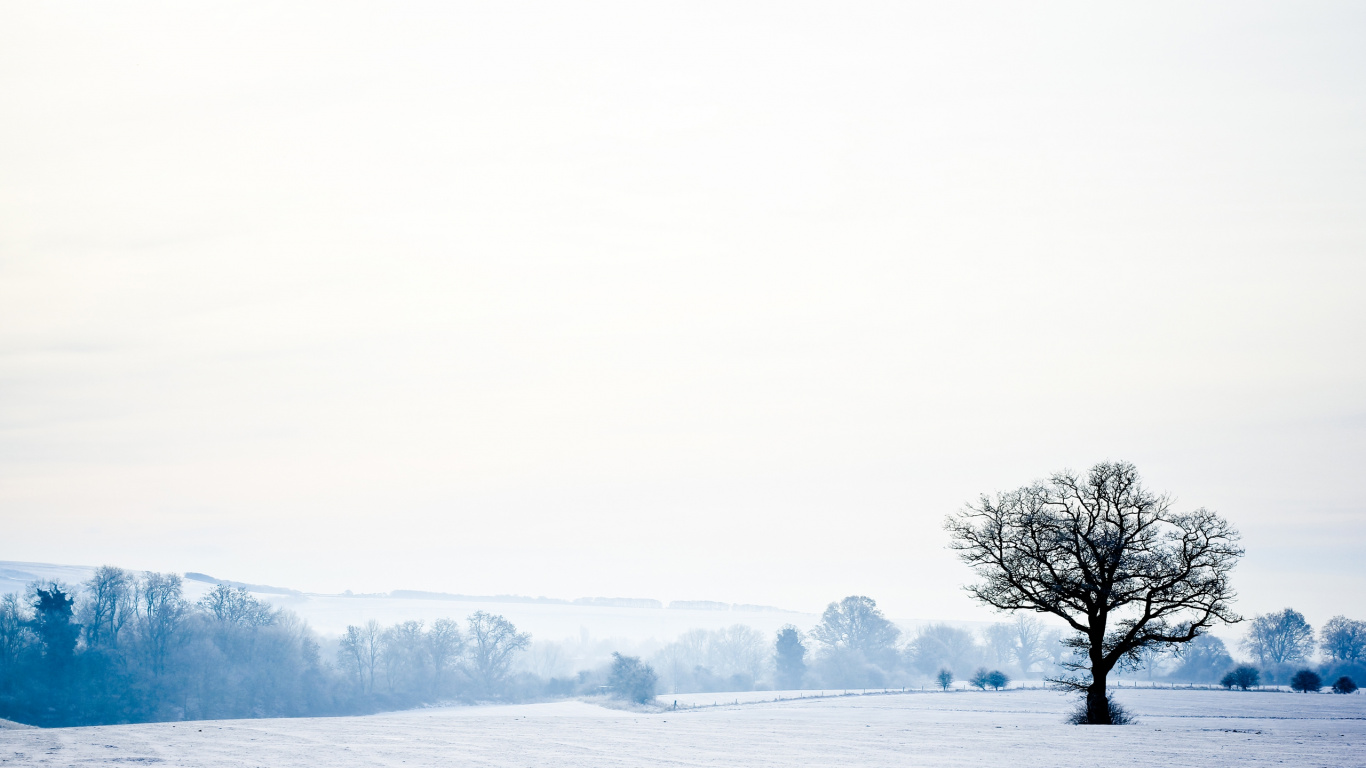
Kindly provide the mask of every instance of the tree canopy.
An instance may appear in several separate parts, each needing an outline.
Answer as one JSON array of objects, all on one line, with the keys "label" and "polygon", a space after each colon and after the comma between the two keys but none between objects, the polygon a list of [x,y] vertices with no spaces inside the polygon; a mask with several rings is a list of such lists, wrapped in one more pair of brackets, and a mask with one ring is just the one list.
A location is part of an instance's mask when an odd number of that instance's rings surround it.
[{"label": "tree canopy", "polygon": [[952,547],[981,580],[966,589],[977,600],[1000,610],[1028,610],[1060,616],[1076,634],[1067,642],[1079,655],[1068,667],[1085,675],[1056,678],[1054,682],[1087,693],[1090,722],[1109,723],[1105,678],[1120,663],[1137,663],[1140,650],[1149,645],[1185,643],[1203,634],[1213,623],[1240,621],[1230,606],[1235,596],[1228,575],[1242,553],[1237,532],[1219,515],[1203,508],[1183,513],[1174,512],[1171,497],[1152,493],[1143,486],[1134,465],[1124,462],[1097,463],[1084,477],[1062,471],[1043,481],[973,503],[945,521]]}]

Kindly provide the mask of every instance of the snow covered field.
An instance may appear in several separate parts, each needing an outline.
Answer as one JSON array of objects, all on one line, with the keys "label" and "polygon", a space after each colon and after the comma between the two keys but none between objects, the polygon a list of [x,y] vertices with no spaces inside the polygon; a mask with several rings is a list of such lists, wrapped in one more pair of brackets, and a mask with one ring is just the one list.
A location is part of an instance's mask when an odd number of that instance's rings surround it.
[{"label": "snow covered field", "polygon": [[970,766],[1005,763],[1012,767],[1113,765],[1366,766],[1366,697],[1218,691],[1125,690],[1120,700],[1140,717],[1140,724],[1123,727],[1080,727],[1061,724],[1071,700],[1052,691],[1021,690],[998,692],[917,693],[804,699],[645,714],[608,709],[577,701],[511,706],[430,709],[353,718],[220,721],[44,730],[0,730],[0,765],[329,766],[597,766],[642,765],[719,766],[863,765]]}]

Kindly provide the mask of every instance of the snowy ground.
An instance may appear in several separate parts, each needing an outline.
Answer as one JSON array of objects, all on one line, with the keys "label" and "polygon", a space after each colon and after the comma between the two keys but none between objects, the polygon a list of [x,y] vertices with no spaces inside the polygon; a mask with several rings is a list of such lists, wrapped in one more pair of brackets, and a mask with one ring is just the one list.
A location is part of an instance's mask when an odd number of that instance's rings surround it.
[{"label": "snowy ground", "polygon": [[1328,766],[1366,765],[1366,696],[1207,691],[1138,690],[1122,692],[1122,702],[1141,717],[1138,726],[1077,728],[1060,722],[1071,701],[1052,691],[1020,690],[1000,692],[919,693],[812,698],[643,714],[607,709],[577,701],[514,706],[431,709],[354,718],[227,721],[43,730],[0,730],[0,765],[329,766],[722,766],[860,765],[973,766],[1007,763],[1013,768],[1036,766],[1149,765]]}]

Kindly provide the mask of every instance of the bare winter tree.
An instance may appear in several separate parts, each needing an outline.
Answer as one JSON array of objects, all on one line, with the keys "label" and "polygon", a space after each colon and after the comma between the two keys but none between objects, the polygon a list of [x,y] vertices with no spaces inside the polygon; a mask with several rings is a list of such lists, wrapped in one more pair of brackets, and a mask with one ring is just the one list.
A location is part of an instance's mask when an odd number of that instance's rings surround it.
[{"label": "bare winter tree", "polygon": [[383,630],[376,620],[371,619],[363,626],[348,625],[341,641],[340,659],[351,671],[358,689],[363,693],[373,693],[376,669],[382,649],[382,640]]},{"label": "bare winter tree", "polygon": [[105,565],[97,568],[89,580],[83,584],[86,599],[82,603],[80,617],[86,636],[86,645],[92,649],[118,646],[119,635],[132,614],[136,582],[136,575],[119,567]]},{"label": "bare winter tree", "polygon": [[971,631],[941,623],[921,626],[907,648],[912,664],[928,675],[941,668],[964,674],[979,661],[981,654]]},{"label": "bare winter tree", "polygon": [[426,637],[428,652],[432,666],[432,689],[438,695],[444,692],[447,673],[455,664],[465,649],[465,639],[457,623],[449,619],[439,619],[434,622]]},{"label": "bare winter tree", "polygon": [[1045,644],[1044,626],[1039,620],[1023,615],[1017,615],[1010,625],[1013,631],[1015,644],[1014,651],[1017,662],[1021,670],[1027,674],[1036,665],[1048,659]]},{"label": "bare winter tree", "polygon": [[849,596],[840,601],[830,603],[824,612],[821,621],[812,631],[812,636],[826,648],[859,651],[870,660],[879,658],[891,650],[900,635],[900,630],[885,618],[873,599],[863,596]]},{"label": "bare winter tree", "polygon": [[1201,508],[1189,513],[1173,513],[1171,498],[1145,490],[1133,465],[1117,462],[1096,464],[1084,478],[1065,471],[1041,482],[980,501],[947,518],[945,526],[952,538],[951,546],[982,580],[966,589],[978,600],[1002,611],[1029,610],[1060,616],[1076,633],[1067,641],[1076,656],[1064,666],[1074,673],[1051,681],[1085,694],[1086,723],[1112,724],[1107,675],[1120,664],[1135,664],[1140,650],[1150,645],[1172,645],[1196,639],[1217,621],[1241,621],[1229,606],[1235,596],[1228,575],[1242,553],[1237,532],[1219,515]]},{"label": "bare winter tree", "polygon": [[32,637],[31,622],[24,605],[13,592],[0,596],[0,696],[10,694],[15,671],[24,649]]},{"label": "bare winter tree", "polygon": [[1302,614],[1290,608],[1286,608],[1281,611],[1256,616],[1252,621],[1242,645],[1263,667],[1285,664],[1303,660],[1313,653],[1315,645],[1313,629]]},{"label": "bare winter tree", "polygon": [[167,660],[180,635],[181,628],[189,613],[190,606],[182,595],[182,580],[178,574],[145,572],[137,585],[135,603],[136,617],[151,669],[155,675],[160,676],[166,671]]},{"label": "bare winter tree", "polygon": [[519,633],[514,625],[502,616],[479,611],[468,617],[469,662],[467,672],[475,684],[478,691],[487,697],[500,695],[503,684],[507,677],[514,654],[526,648],[530,642],[530,634]]},{"label": "bare winter tree", "polygon": [[1366,656],[1366,622],[1349,619],[1344,616],[1335,616],[1322,627],[1320,646],[1324,654],[1329,660],[1350,663],[1356,663]]}]

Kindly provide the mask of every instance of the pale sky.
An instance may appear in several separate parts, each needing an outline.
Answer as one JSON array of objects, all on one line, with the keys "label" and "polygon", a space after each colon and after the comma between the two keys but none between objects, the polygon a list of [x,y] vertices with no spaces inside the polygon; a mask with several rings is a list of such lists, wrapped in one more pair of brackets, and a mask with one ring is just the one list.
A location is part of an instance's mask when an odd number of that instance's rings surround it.
[{"label": "pale sky", "polygon": [[313,591],[423,589],[469,593],[710,599],[814,610],[849,593],[872,595],[895,617],[989,619],[958,590],[971,576],[947,551],[942,518],[976,496],[1111,458],[1134,461],[1152,487],[1224,514],[1244,532],[1248,555],[1234,576],[1244,614],[1297,606],[1316,624],[1339,612],[1366,619],[1366,496],[1366,4],[940,4],[371,2],[87,3],[2,1],[0,19],[0,559],[186,570]]}]

